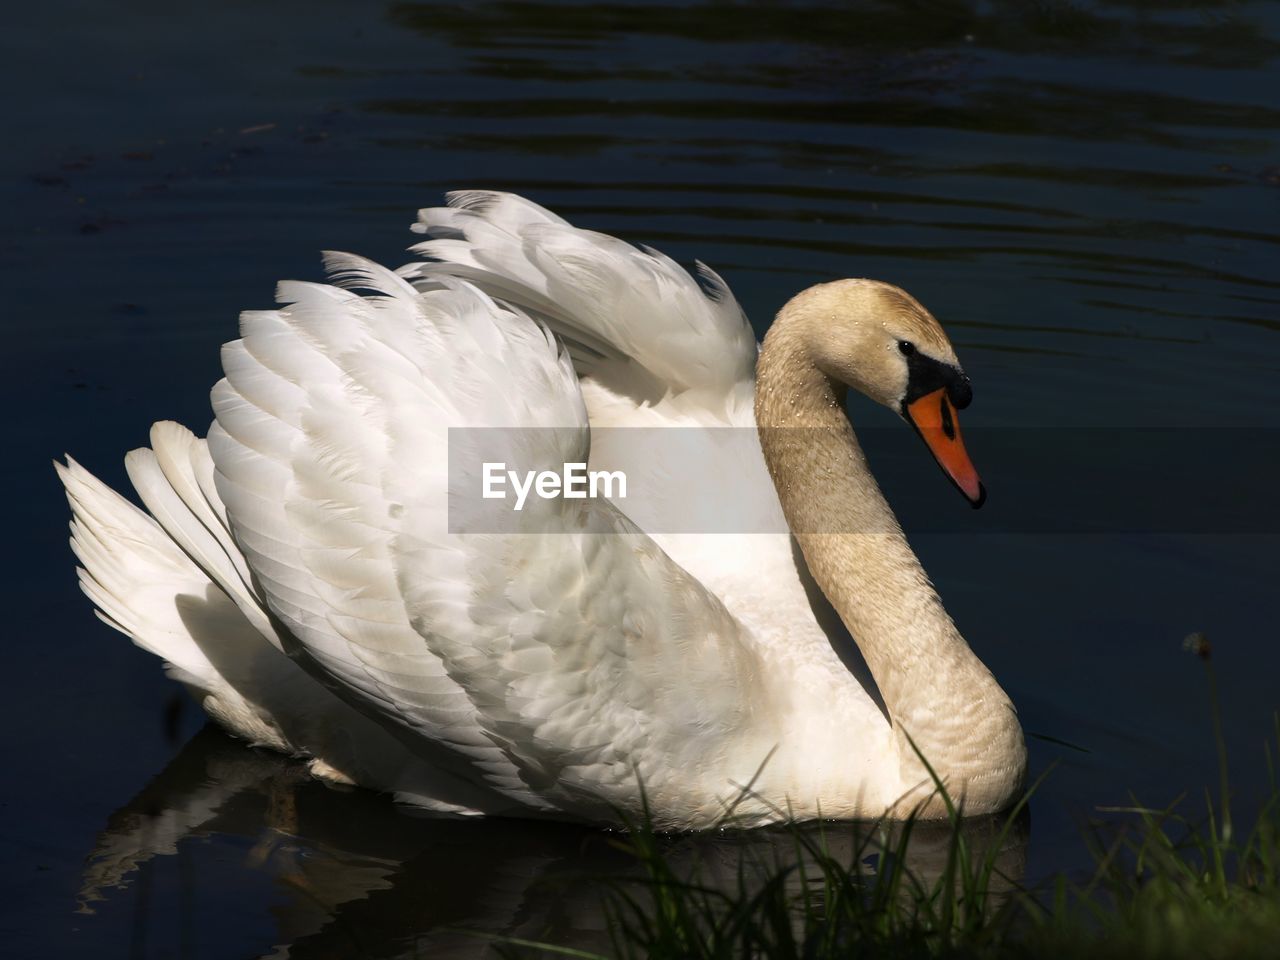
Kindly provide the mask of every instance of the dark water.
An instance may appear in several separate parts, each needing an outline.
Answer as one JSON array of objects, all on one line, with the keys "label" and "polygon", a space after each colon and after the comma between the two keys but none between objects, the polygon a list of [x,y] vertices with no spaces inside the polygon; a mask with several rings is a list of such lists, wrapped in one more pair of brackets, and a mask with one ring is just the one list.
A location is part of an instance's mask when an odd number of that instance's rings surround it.
[{"label": "dark water", "polygon": [[[1161,804],[1214,778],[1203,669],[1179,647],[1189,630],[1208,630],[1223,691],[1233,778],[1243,805],[1264,783],[1261,746],[1279,699],[1276,623],[1275,428],[1280,427],[1280,8],[1259,2],[922,2],[870,4],[347,4],[324,2],[105,5],[54,0],[9,13],[0,40],[7,89],[0,392],[6,423],[7,636],[1,718],[7,774],[0,825],[0,934],[10,956],[258,956],[296,940],[295,956],[465,955],[480,949],[440,931],[449,925],[597,943],[601,921],[581,872],[618,866],[602,837],[572,828],[507,823],[439,824],[407,817],[380,798],[308,784],[296,768],[206,732],[178,751],[201,723],[148,656],[93,620],[74,583],[64,507],[48,459],[67,450],[113,484],[125,483],[119,459],[161,417],[204,428],[219,343],[233,336],[237,310],[268,305],[276,279],[319,277],[318,249],[336,247],[399,263],[414,210],[461,186],[517,189],[580,223],[717,267],[761,329],[793,291],[845,274],[879,277],[906,286],[945,322],[977,390],[964,426],[979,468],[990,437],[989,508],[956,528],[916,523],[915,544],[959,624],[1018,703],[1027,730],[1083,748],[1032,739],[1033,771],[1055,764],[1013,855],[1028,882],[1086,863],[1078,825],[1129,794]],[[910,528],[922,495],[965,511],[919,450],[875,463]],[[1160,523],[1122,522],[1147,491],[1161,499]],[[1138,448],[1140,430],[1089,443],[1097,428],[1159,428],[1160,445]],[[714,860],[760,839],[693,843]],[[859,424],[891,426],[883,412],[854,404]],[[1011,504],[1033,505],[1041,521],[1020,527]]]}]

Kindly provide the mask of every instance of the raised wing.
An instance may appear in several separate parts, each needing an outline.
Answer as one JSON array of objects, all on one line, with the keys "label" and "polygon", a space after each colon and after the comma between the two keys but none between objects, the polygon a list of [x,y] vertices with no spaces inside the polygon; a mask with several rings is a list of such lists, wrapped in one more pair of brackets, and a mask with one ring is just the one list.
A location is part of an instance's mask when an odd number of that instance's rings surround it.
[{"label": "raised wing", "polygon": [[722,401],[737,383],[752,381],[757,348],[754,334],[727,285],[714,271],[699,262],[701,285],[676,263],[656,250],[637,248],[612,236],[579,229],[525,198],[498,192],[467,191],[448,194],[449,206],[423,209],[413,229],[430,237],[411,249],[434,261],[403,266],[399,273],[413,280],[451,276],[469,280],[494,297],[518,306],[545,323],[566,343],[580,376],[593,376],[613,388],[645,393],[649,401],[695,389]]},{"label": "raised wing", "polygon": [[269,608],[298,643],[292,654],[328,678],[347,700],[411,736],[447,747],[459,776],[468,768],[494,790],[523,804],[605,817],[634,800],[637,775],[677,819],[700,816],[752,775],[771,747],[766,730],[758,742],[750,737],[753,712],[766,699],[752,640],[717,600],[604,500],[532,500],[519,517],[518,533],[450,533],[449,428],[500,427],[497,451],[513,461],[553,470],[587,460],[588,430],[575,370],[547,328],[465,283],[446,278],[414,289],[403,279],[369,262],[333,254],[336,286],[282,284],[280,310],[244,314],[241,339],[224,348],[225,377],[212,392],[217,420],[208,437],[218,492]]}]

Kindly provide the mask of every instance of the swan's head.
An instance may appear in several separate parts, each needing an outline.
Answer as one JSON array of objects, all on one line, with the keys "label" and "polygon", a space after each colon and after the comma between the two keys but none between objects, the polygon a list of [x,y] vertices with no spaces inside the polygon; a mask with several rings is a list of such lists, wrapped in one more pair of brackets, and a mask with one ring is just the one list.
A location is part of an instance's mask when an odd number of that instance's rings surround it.
[{"label": "swan's head", "polygon": [[947,475],[976,509],[985,501],[985,491],[963,445],[956,410],[965,408],[972,400],[972,388],[949,341],[936,319],[915,299],[900,288],[873,280],[849,279],[819,285],[799,293],[782,311],[800,320],[809,355],[819,370],[828,378],[852,388],[897,412],[915,428]]}]

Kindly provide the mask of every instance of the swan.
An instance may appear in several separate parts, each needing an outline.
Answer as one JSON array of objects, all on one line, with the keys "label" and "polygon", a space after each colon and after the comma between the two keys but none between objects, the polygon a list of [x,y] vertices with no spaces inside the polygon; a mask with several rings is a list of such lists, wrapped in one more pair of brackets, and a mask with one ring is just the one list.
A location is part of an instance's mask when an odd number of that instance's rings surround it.
[{"label": "swan", "polygon": [[[611,823],[646,812],[660,828],[693,829],[787,819],[946,816],[934,777],[969,815],[1007,807],[1024,781],[1027,752],[1013,703],[955,628],[874,480],[844,408],[850,387],[902,414],[971,504],[986,495],[963,445],[956,411],[969,403],[972,389],[938,321],[908,293],[885,283],[855,278],[816,285],[787,302],[759,345],[724,280],[700,263],[695,278],[659,252],[578,228],[518,195],[463,191],[418,214],[419,260],[394,271],[349,254],[327,254],[328,283],[281,282],[277,309],[244,312],[238,339],[225,345],[207,438],[163,420],[124,462],[144,512],[70,458],[55,464],[68,496],[79,581],[101,619],[159,657],[222,727],[250,743],[306,759],[315,778],[370,787],[442,816],[509,815]],[[557,470],[571,462],[622,473],[684,517],[732,500],[753,523],[746,532],[644,531],[621,500],[531,496],[508,529],[456,531],[449,509],[479,434],[498,459]],[[751,442],[729,444],[696,470],[674,449],[626,441],[627,428],[722,428]],[[858,652],[869,676],[845,665]]]}]

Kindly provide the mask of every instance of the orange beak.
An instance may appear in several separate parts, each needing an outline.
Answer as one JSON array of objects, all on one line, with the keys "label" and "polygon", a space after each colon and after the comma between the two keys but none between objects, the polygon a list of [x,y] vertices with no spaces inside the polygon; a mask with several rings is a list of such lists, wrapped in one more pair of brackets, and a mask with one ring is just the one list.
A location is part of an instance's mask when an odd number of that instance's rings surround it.
[{"label": "orange beak", "polygon": [[905,414],[927,445],[942,469],[976,509],[982,506],[986,496],[985,490],[965,449],[955,408],[949,399],[945,388],[939,388],[903,406]]}]

